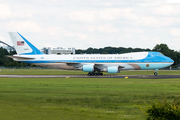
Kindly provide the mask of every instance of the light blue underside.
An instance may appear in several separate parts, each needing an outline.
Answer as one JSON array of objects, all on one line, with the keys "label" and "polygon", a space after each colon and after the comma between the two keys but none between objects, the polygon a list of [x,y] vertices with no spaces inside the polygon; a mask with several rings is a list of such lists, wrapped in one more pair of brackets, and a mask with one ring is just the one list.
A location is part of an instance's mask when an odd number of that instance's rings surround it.
[{"label": "light blue underside", "polygon": [[[144,64],[136,64],[139,65],[142,70],[147,70],[154,69],[158,69],[166,67],[172,64],[170,63],[162,63],[156,64],[152,63],[146,63]],[[147,68],[147,64],[149,65]]]},{"label": "light blue underside", "polygon": [[[170,64],[174,64],[171,62],[164,63],[160,62],[157,63],[153,62],[149,63],[151,62],[137,62],[139,63],[133,62],[129,62],[121,61],[123,62],[119,62],[119,63],[130,64],[134,64],[140,66],[141,69],[143,70],[158,69],[166,67],[172,65]],[[22,62],[31,63],[60,63],[69,62],[67,61],[57,61],[59,62],[55,61],[24,61]],[[100,63],[104,64],[115,63],[119,64],[116,62],[114,61],[105,62],[107,61],[100,61],[102,62],[98,61],[92,61],[92,63]],[[88,72],[92,71],[93,67],[92,66],[88,66],[83,70],[87,72]],[[77,61],[80,63],[90,63],[90,60],[89,62],[87,61],[85,62],[81,61]],[[149,65],[147,68],[147,64]],[[122,64],[120,64],[121,67]]]}]

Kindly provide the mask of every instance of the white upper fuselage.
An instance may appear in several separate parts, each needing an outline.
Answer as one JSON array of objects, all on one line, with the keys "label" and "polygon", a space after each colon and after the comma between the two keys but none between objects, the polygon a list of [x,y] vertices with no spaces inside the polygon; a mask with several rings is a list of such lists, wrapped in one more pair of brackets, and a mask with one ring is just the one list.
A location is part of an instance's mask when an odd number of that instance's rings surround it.
[{"label": "white upper fuselage", "polygon": [[[41,55],[13,55],[15,56],[24,57],[35,58],[36,61],[46,61],[50,60],[51,61],[55,60],[62,61],[66,61],[71,62],[80,61],[80,60],[85,62],[86,61],[98,61],[96,62],[100,61],[115,60],[137,60],[144,59],[148,54],[148,52],[138,52],[136,53],[117,54],[92,54],[72,55],[45,55],[47,54]],[[27,60],[21,59],[22,61],[26,61]]]}]

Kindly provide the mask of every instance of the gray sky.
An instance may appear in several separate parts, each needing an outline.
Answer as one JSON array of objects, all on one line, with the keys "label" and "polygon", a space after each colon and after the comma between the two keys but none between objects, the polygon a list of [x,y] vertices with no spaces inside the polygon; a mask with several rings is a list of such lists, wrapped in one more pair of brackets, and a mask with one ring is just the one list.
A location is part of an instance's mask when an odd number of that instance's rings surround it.
[{"label": "gray sky", "polygon": [[12,46],[12,43],[8,34],[9,31],[16,31],[23,35],[27,39],[40,49],[40,48],[45,47],[62,47],[66,48],[70,47],[74,47],[77,49],[87,49],[88,47],[99,48],[108,46],[117,47],[148,48],[152,49],[156,44],[164,43],[168,45],[170,49],[176,50],[180,51],[180,3],[177,2],[177,0],[0,0],[0,40],[8,43]]}]

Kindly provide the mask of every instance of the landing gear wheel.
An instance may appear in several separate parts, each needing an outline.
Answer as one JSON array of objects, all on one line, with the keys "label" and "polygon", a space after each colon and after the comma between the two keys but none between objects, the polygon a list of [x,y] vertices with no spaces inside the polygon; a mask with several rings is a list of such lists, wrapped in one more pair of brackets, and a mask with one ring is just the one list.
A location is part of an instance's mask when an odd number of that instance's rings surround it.
[{"label": "landing gear wheel", "polygon": [[154,72],[154,76],[157,76],[157,72]]},{"label": "landing gear wheel", "polygon": [[103,76],[103,73],[95,72],[90,72],[86,75],[91,76]]},{"label": "landing gear wheel", "polygon": [[93,73],[89,72],[88,75],[89,76],[93,76]]}]

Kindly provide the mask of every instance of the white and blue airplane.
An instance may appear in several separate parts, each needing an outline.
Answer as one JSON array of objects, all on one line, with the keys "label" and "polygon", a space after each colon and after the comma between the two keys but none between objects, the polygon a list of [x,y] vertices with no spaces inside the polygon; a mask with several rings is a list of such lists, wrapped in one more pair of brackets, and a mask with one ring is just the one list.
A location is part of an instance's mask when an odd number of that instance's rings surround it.
[{"label": "white and blue airplane", "polygon": [[89,76],[95,75],[99,76],[104,74],[102,72],[114,73],[118,73],[122,70],[155,70],[154,74],[156,77],[157,73],[157,70],[161,68],[167,67],[173,64],[174,62],[171,58],[164,56],[162,53],[158,52],[137,52],[122,54],[89,54],[77,55],[79,54],[73,55],[48,55],[43,53],[39,50],[32,44],[20,34],[17,32],[9,32],[9,34],[16,50],[17,54],[18,55],[8,56],[8,57],[12,58],[16,61],[18,61],[46,67],[57,68],[67,70],[81,70],[88,73]]}]

